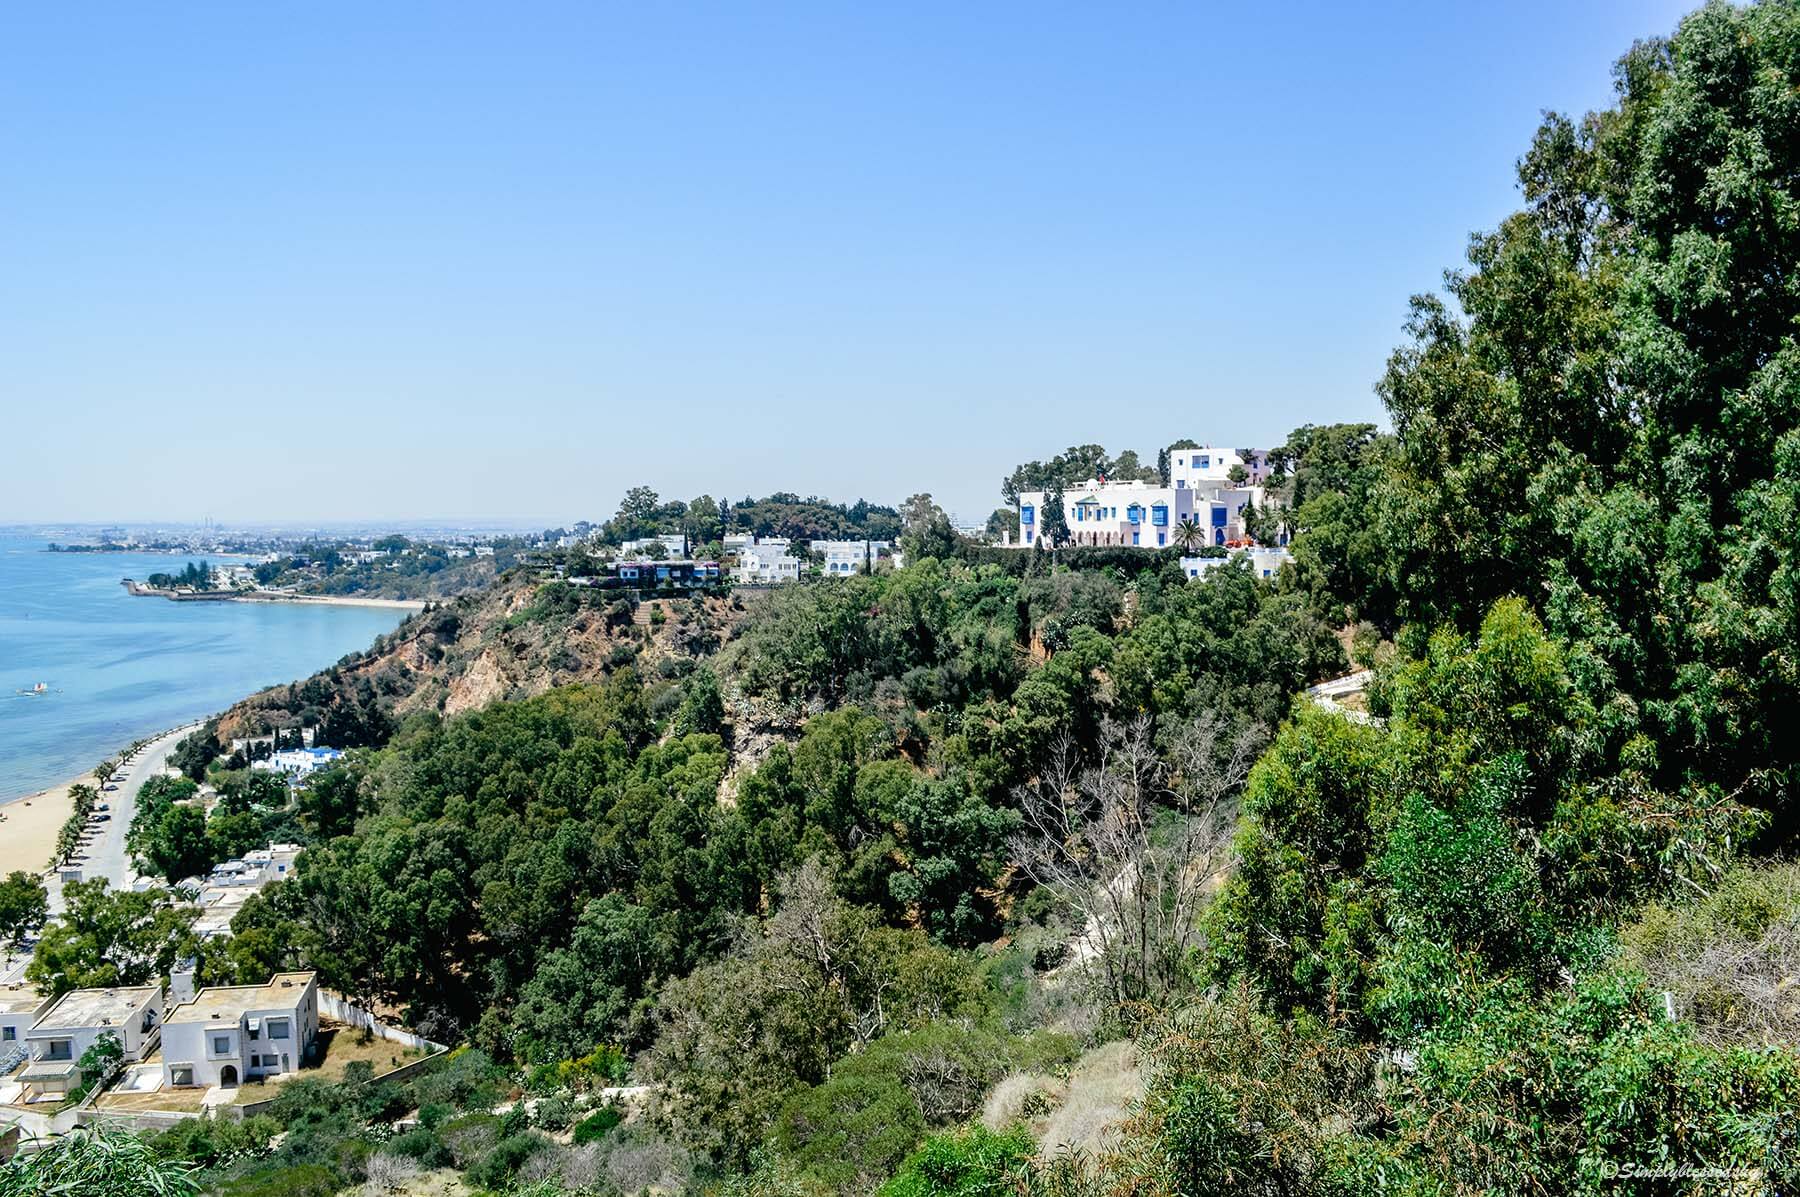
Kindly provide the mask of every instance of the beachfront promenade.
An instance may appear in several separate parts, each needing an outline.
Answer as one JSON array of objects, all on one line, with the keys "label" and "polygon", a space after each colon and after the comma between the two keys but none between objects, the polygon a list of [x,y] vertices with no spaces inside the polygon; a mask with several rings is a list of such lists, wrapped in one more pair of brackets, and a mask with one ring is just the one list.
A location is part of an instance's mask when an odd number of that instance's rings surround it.
[{"label": "beachfront promenade", "polygon": [[[177,729],[154,740],[122,767],[122,780],[116,780],[102,798],[110,808],[111,819],[104,823],[87,851],[87,861],[80,866],[83,879],[105,878],[115,889],[127,886],[135,875],[126,848],[126,839],[136,808],[137,796],[146,780],[163,772],[176,745],[200,725],[195,724]],[[60,884],[52,884],[51,908],[53,916],[61,912]]]},{"label": "beachfront promenade", "polygon": [[[85,851],[86,859],[76,866],[84,879],[104,878],[115,888],[129,887],[135,875],[125,843],[140,791],[146,780],[163,772],[176,745],[201,725],[195,722],[157,737],[127,761],[101,799],[109,808],[110,819],[97,825],[99,829]],[[0,965],[0,984],[21,979],[30,953],[21,956],[7,956]],[[63,910],[62,885],[58,873],[46,875],[51,918],[59,917]]]}]

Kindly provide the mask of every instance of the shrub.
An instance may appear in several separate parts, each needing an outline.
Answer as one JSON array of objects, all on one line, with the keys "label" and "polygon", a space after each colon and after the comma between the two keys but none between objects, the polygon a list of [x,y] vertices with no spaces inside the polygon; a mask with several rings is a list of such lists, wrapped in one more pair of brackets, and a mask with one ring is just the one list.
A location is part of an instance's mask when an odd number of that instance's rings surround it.
[{"label": "shrub", "polygon": [[488,1114],[471,1114],[459,1117],[444,1125],[441,1132],[443,1142],[452,1153],[457,1166],[466,1168],[490,1149],[499,1139],[499,1120]]},{"label": "shrub", "polygon": [[419,1163],[405,1155],[384,1153],[371,1157],[367,1170],[367,1187],[378,1193],[387,1193],[405,1184],[418,1176],[421,1170]]},{"label": "shrub", "polygon": [[539,1136],[528,1132],[503,1138],[478,1162],[467,1173],[467,1179],[475,1185],[497,1189],[505,1187],[529,1158],[547,1145],[547,1141]]},{"label": "shrub", "polygon": [[574,1144],[581,1145],[597,1141],[602,1138],[622,1122],[622,1113],[617,1107],[609,1104],[598,1109],[581,1120],[575,1127],[572,1138]]},{"label": "shrub", "polygon": [[330,1197],[341,1187],[338,1179],[331,1170],[322,1165],[309,1163],[287,1166],[270,1166],[258,1169],[226,1184],[218,1190],[219,1197]]},{"label": "shrub", "polygon": [[428,1169],[447,1167],[454,1163],[454,1155],[443,1141],[433,1130],[420,1126],[402,1133],[391,1140],[384,1150],[384,1156],[397,1156],[407,1158]]},{"label": "shrub", "polygon": [[881,1197],[997,1197],[1015,1191],[1021,1176],[1027,1172],[1034,1146],[1029,1136],[1020,1130],[995,1133],[978,1124],[962,1132],[933,1136],[904,1163],[898,1173],[879,1190]]},{"label": "shrub", "polygon": [[568,1100],[558,1095],[552,1095],[537,1102],[532,1112],[532,1123],[539,1128],[551,1131],[560,1131],[568,1128],[574,1119],[574,1109]]}]

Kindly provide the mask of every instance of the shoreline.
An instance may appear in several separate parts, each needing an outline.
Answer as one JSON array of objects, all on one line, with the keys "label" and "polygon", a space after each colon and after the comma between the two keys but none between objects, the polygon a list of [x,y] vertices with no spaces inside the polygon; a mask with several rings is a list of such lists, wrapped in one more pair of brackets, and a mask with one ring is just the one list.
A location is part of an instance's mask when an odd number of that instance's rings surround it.
[{"label": "shoreline", "polygon": [[205,592],[185,594],[157,589],[126,579],[125,584],[132,597],[157,597],[176,602],[248,602],[285,603],[295,605],[349,606],[416,611],[423,611],[427,600],[392,599],[369,596],[310,595],[263,591],[217,593]]},{"label": "shoreline", "polygon": [[[40,878],[48,876],[58,834],[74,811],[69,790],[76,784],[96,784],[90,771],[39,791],[10,799],[0,799],[0,878],[14,871],[23,871]],[[201,724],[197,722],[162,730],[144,738],[144,750],[171,736],[185,736]]]}]

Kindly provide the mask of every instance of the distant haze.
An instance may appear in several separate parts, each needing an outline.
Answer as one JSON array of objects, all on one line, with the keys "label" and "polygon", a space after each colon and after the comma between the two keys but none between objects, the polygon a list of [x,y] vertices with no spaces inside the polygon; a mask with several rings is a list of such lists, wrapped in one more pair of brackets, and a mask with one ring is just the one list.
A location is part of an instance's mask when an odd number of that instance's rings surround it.
[{"label": "distant haze", "polygon": [[1635,38],[1669,32],[1681,8],[1667,3],[1499,5],[594,5],[24,5],[8,13],[0,52],[0,520],[603,519],[636,482],[679,497],[801,492],[891,502],[923,489],[969,520],[986,516],[1010,467],[1084,441],[1143,452],[1183,435],[1230,445],[1275,443],[1300,422],[1381,419],[1372,386],[1399,337],[1407,299],[1460,263],[1467,236],[1517,205],[1511,170],[1545,107],[1577,111],[1609,102],[1611,64]]}]

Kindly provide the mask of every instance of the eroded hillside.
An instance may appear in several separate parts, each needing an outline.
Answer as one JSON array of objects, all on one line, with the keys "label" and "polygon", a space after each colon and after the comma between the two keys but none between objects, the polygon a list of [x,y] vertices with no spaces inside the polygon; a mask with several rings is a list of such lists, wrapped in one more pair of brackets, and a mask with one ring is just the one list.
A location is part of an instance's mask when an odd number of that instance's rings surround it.
[{"label": "eroded hillside", "polygon": [[224,712],[217,733],[224,740],[296,726],[322,726],[321,741],[347,747],[379,739],[376,730],[422,710],[452,715],[498,701],[530,697],[562,685],[599,680],[614,671],[634,665],[645,678],[679,676],[693,660],[717,651],[745,615],[745,598],[685,597],[634,602],[609,593],[513,573],[491,588],[458,597],[412,616],[365,652],[352,655],[305,680],[259,692]]}]

